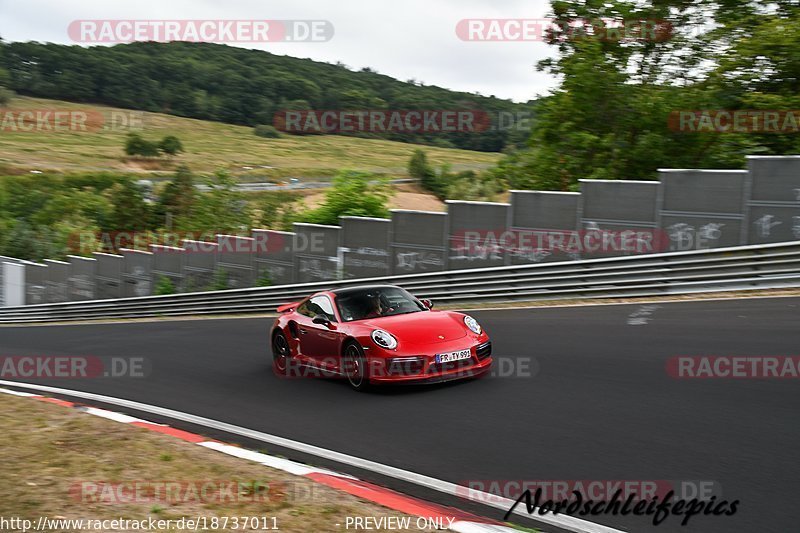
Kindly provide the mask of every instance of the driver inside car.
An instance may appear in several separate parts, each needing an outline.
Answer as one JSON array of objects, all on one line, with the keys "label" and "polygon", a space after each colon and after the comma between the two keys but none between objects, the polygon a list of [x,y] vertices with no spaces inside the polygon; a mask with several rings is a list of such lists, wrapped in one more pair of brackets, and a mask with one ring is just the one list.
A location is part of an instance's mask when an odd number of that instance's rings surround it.
[{"label": "driver inside car", "polygon": [[367,312],[364,314],[364,318],[375,318],[383,316],[384,312],[380,297],[376,294],[371,296],[368,303]]}]

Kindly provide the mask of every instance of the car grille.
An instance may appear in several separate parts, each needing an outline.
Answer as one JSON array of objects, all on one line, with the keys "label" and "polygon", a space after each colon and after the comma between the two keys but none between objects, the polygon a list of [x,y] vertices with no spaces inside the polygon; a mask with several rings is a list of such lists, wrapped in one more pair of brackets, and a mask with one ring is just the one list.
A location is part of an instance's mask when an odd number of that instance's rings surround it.
[{"label": "car grille", "polygon": [[422,372],[424,365],[425,357],[410,357],[408,358],[398,358],[389,361],[386,368],[387,375],[391,376],[408,375],[418,374]]},{"label": "car grille", "polygon": [[482,360],[490,356],[492,352],[492,345],[490,340],[484,343],[476,346],[476,354],[479,360]]}]

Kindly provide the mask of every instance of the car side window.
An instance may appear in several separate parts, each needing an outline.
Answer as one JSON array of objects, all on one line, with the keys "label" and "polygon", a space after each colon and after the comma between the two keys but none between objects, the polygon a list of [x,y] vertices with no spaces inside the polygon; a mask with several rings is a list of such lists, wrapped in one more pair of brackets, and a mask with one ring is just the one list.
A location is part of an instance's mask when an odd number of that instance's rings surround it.
[{"label": "car side window", "polygon": [[309,308],[310,300],[307,300],[307,301],[303,303],[297,308],[296,312],[302,315],[313,318],[314,314],[312,312]]},{"label": "car side window", "polygon": [[324,315],[331,321],[335,323],[336,319],[332,304],[330,300],[327,296],[315,296],[298,307],[297,312],[305,316],[312,318],[317,315]]}]

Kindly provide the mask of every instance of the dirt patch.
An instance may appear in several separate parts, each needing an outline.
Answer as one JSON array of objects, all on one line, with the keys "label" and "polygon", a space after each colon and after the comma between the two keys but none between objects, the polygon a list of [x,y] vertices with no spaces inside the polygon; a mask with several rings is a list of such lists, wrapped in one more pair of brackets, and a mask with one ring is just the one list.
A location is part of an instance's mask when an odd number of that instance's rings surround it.
[{"label": "dirt patch", "polygon": [[[393,187],[395,194],[389,199],[388,206],[391,209],[400,209],[430,211],[442,212],[446,210],[446,205],[433,195],[425,191],[416,184],[398,184]],[[324,201],[325,193],[325,189],[320,189],[303,196],[304,204],[311,209],[318,207]]]}]

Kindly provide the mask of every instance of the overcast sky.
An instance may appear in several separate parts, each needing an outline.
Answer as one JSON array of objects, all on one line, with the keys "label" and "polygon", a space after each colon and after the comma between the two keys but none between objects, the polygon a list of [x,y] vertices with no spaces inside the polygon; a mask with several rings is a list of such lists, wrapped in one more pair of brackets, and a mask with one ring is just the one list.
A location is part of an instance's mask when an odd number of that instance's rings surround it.
[{"label": "overcast sky", "polygon": [[209,20],[227,19],[328,20],[333,24],[335,35],[328,43],[270,43],[241,45],[281,54],[330,62],[340,61],[352,68],[370,67],[380,72],[402,80],[414,79],[447,88],[524,101],[546,93],[556,82],[550,75],[535,71],[536,62],[554,52],[542,42],[465,42],[457,37],[455,28],[458,20],[480,18],[544,18],[549,10],[549,2],[541,0],[238,0],[32,0],[0,0],[0,36],[7,41],[40,41],[73,44],[66,31],[71,21],[87,19],[170,20],[180,19]]}]

